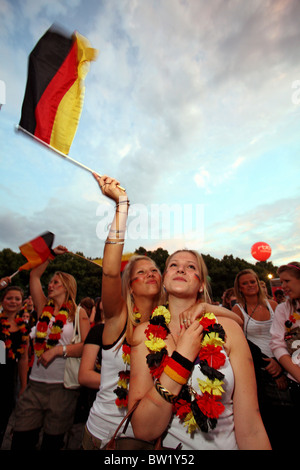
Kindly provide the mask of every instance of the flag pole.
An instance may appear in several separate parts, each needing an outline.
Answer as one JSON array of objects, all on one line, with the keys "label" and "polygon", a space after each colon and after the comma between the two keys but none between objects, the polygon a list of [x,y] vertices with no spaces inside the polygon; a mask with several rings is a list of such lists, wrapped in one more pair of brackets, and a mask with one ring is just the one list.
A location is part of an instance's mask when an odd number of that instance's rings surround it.
[{"label": "flag pole", "polygon": [[85,257],[73,252],[70,251],[66,252],[70,254],[78,257],[96,265],[99,267],[102,267],[99,264],[93,261],[86,258]]},{"label": "flag pole", "polygon": [[[1,287],[3,288],[7,286],[8,285],[6,281],[1,281],[0,284]],[[19,270],[16,271],[16,272],[9,276],[6,276],[11,280],[15,275],[19,273]]]},{"label": "flag pole", "polygon": [[[17,125],[16,128],[17,131],[21,131],[46,147],[62,157],[66,159],[70,162],[84,169],[101,177],[102,175],[95,171],[78,161],[65,154],[57,149],[56,149],[31,133],[19,125]],[[121,190],[125,191],[125,188],[122,187],[118,185],[118,186]]]}]

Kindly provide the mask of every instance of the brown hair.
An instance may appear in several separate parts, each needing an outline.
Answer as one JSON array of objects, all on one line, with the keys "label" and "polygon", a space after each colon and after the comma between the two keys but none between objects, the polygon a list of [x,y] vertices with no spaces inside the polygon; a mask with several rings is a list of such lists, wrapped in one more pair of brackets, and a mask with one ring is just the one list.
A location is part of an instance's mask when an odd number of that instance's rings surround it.
[{"label": "brown hair", "polygon": [[[277,272],[280,277],[280,274],[286,271],[294,277],[300,280],[300,263],[296,261],[291,262],[286,265],[283,265],[278,268]],[[292,312],[297,302],[293,299],[286,299],[289,304]]]},{"label": "brown hair", "polygon": [[4,291],[2,294],[1,299],[2,300],[4,299],[9,291],[16,291],[20,292],[20,293],[22,297],[22,302],[24,298],[24,293],[23,289],[18,286],[8,286]]},{"label": "brown hair", "polygon": [[295,261],[293,262],[286,264],[288,265],[283,265],[279,267],[277,271],[277,272],[279,276],[282,272],[287,271],[294,277],[298,279],[300,279],[300,263]]}]

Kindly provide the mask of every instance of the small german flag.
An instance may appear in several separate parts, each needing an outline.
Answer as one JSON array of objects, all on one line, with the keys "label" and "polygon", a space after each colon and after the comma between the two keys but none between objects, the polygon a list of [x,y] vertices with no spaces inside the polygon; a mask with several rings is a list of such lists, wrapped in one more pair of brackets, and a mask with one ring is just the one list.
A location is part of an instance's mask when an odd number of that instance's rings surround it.
[{"label": "small german flag", "polygon": [[76,32],[69,36],[53,24],[36,45],[29,56],[27,83],[22,108],[21,117],[19,125],[29,133],[55,149],[67,155],[73,141],[78,125],[83,105],[85,88],[84,80],[88,70],[90,61],[95,60],[98,52],[91,47],[87,39]]},{"label": "small german flag", "polygon": [[49,258],[53,260],[55,256],[53,252],[52,247],[54,239],[54,234],[48,231],[30,241],[20,246],[19,248],[21,252],[25,257],[29,261],[20,267],[17,271],[25,270],[29,270],[41,264]]}]

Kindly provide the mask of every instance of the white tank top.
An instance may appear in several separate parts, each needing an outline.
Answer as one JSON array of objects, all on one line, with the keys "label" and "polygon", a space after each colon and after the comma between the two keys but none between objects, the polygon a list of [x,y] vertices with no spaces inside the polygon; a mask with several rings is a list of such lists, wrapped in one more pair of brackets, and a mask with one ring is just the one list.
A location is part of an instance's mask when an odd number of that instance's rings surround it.
[{"label": "white tank top", "polygon": [[[66,361],[66,359],[62,357],[57,357],[51,362],[47,368],[40,364],[37,364],[37,358],[35,354],[32,370],[29,378],[34,381],[48,383],[64,383],[64,372]],[[58,344],[62,345],[66,345],[70,344],[73,338],[73,333],[74,327],[73,322],[67,321],[63,328],[60,340],[59,340]],[[53,315],[51,319],[48,326],[48,335],[54,322],[55,318]]]},{"label": "white tank top", "polygon": [[[234,374],[229,359],[224,350],[223,351],[226,357],[225,365],[217,369],[225,375],[223,388],[225,392],[222,396],[221,400],[225,408],[224,412],[219,417],[215,428],[207,433],[198,430],[192,435],[188,433],[187,429],[177,416],[174,415],[168,429],[168,432],[163,441],[163,445],[167,447],[176,448],[180,442],[182,445],[182,450],[237,450],[238,448],[235,435],[233,411],[233,403],[232,399],[234,388]],[[192,374],[192,387],[201,395],[197,379],[205,380],[206,378],[201,371],[199,366],[195,365]]]},{"label": "white tank top", "polygon": [[268,301],[267,302],[267,306],[270,313],[270,319],[263,321],[256,320],[250,317],[246,312],[241,304],[237,304],[241,311],[243,315],[244,319],[244,332],[247,339],[259,347],[263,354],[269,357],[273,357],[274,356],[271,350],[270,345],[271,336],[270,331],[271,326],[273,321],[274,313]]},{"label": "white tank top", "polygon": [[[102,440],[102,446],[106,444],[112,436],[123,418],[127,412],[127,408],[118,408],[115,402],[117,395],[113,392],[117,387],[119,377],[118,372],[125,370],[124,362],[122,358],[122,337],[114,345],[107,347],[103,346],[102,352],[101,379],[101,384],[95,400],[90,410],[89,416],[86,425],[91,434],[97,438]],[[126,436],[133,437],[133,432],[130,424],[126,432]]]}]

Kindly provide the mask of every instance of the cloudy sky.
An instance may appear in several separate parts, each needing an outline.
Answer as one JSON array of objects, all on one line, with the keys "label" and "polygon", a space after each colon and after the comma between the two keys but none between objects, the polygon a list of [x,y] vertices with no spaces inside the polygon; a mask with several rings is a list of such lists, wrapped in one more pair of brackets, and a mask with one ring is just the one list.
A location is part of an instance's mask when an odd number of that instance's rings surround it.
[{"label": "cloudy sky", "polygon": [[0,113],[0,249],[8,247],[17,252],[20,245],[47,230],[55,233],[55,242],[94,258],[102,256],[106,225],[110,221],[112,205],[101,194],[91,174],[61,158],[15,129],[19,121],[26,83],[28,55],[53,22],[84,35],[99,53],[86,78],[86,95],[80,123],[69,156],[98,172],[116,177],[127,190],[131,203],[125,251],[131,252],[140,245],[152,250],[160,246],[171,252],[176,248],[191,247],[218,258],[231,254],[252,262],[251,245],[263,240],[272,246],[271,261],[277,265],[300,258],[299,168],[300,68],[300,1],[294,0],[138,0],[0,0],[0,79],[6,84],[6,97]]}]

